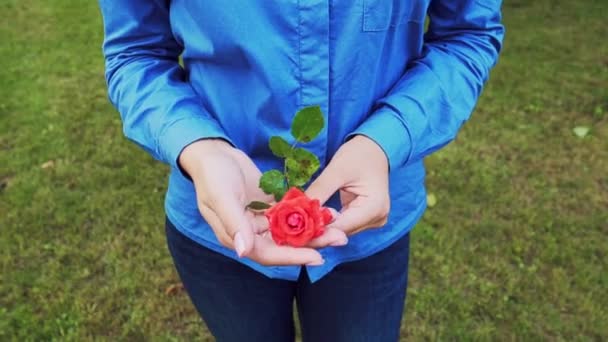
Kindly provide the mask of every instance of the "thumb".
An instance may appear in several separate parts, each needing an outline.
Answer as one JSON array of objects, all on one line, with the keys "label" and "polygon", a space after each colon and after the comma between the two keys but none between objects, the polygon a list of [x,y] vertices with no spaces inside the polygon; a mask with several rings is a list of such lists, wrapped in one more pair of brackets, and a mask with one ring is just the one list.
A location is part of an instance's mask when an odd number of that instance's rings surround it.
[{"label": "thumb", "polygon": [[338,173],[329,165],[310,185],[306,190],[306,194],[309,198],[318,199],[322,206],[335,193],[344,185],[342,180]]},{"label": "thumb", "polygon": [[234,242],[235,250],[240,258],[247,255],[253,250],[254,242],[254,236],[252,231],[248,229],[242,229],[235,234],[234,238]]},{"label": "thumb", "polygon": [[216,212],[223,224],[227,234],[233,238],[234,247],[240,258],[247,255],[253,250],[254,244],[254,229],[252,221],[248,215],[244,205],[240,201],[236,200],[224,200],[221,204],[217,206]]}]

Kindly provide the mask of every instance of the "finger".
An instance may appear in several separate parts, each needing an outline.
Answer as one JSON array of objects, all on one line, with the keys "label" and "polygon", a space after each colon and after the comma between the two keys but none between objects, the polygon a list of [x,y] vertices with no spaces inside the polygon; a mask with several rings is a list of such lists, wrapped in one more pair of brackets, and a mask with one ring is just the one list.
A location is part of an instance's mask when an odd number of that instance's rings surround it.
[{"label": "finger", "polygon": [[254,249],[251,252],[248,257],[261,264],[269,266],[272,265],[276,266],[289,265],[320,265],[325,262],[319,252],[311,248],[300,248],[276,245],[269,237],[256,236]]},{"label": "finger", "polygon": [[245,205],[235,196],[230,196],[230,194],[223,194],[217,202],[216,200],[214,211],[221,221],[227,234],[234,240],[234,247],[237,253],[240,257],[248,255],[254,247],[254,226],[249,217]]},{"label": "finger", "polygon": [[324,234],[310,241],[307,245],[308,247],[317,248],[321,248],[329,246],[343,246],[348,243],[348,239],[345,232],[339,229],[327,227]]},{"label": "finger", "polygon": [[339,175],[335,170],[330,164],[310,185],[306,190],[306,194],[309,198],[318,199],[322,205],[339,189],[344,185]]},{"label": "finger", "polygon": [[248,212],[246,209],[246,205],[244,196],[237,194],[237,189],[234,192],[230,191],[216,195],[216,196],[211,207],[221,220],[230,236],[233,236],[244,227],[252,228],[247,216]]},{"label": "finger", "polygon": [[327,228],[334,228],[344,231],[347,235],[351,235],[367,228],[379,226],[376,223],[381,221],[384,217],[384,213],[380,205],[373,203],[382,203],[371,198],[364,198],[360,197],[350,203],[350,205],[337,217],[335,221],[327,226]]},{"label": "finger", "polygon": [[340,214],[336,209],[330,207],[326,207],[330,212],[332,216],[331,222],[335,221],[336,219]]},{"label": "finger", "polygon": [[269,228],[269,224],[268,220],[264,214],[253,213],[249,212],[248,215],[253,225],[254,233],[259,234],[266,232]]},{"label": "finger", "polygon": [[210,226],[219,242],[226,247],[230,248],[234,248],[233,240],[231,236],[228,235],[225,229],[223,224],[217,215],[209,208],[205,206],[201,206],[200,210],[202,215],[205,220]]}]

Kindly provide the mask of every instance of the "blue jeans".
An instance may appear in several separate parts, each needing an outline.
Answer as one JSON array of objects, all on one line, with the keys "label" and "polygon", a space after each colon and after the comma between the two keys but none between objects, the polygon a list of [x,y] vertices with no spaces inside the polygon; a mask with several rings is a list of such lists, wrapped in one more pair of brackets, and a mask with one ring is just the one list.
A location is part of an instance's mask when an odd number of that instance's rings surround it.
[{"label": "blue jeans", "polygon": [[405,301],[407,285],[409,249],[409,233],[382,251],[366,258],[341,264],[326,276],[311,285],[304,267],[297,282],[269,278],[236,261],[203,247],[181,233],[167,219],[166,228],[168,246],[181,280],[194,305],[218,342],[254,341],[273,342],[295,341],[293,310],[294,298],[297,306],[303,341],[319,342],[398,341]]}]

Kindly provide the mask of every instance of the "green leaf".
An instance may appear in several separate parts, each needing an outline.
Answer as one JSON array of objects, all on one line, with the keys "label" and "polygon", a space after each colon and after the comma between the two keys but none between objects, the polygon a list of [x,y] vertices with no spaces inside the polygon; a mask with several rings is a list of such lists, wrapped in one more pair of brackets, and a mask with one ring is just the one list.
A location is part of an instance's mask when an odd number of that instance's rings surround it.
[{"label": "green leaf", "polygon": [[269,142],[269,146],[272,152],[275,156],[285,158],[289,157],[292,153],[292,148],[288,142],[284,139],[278,136],[272,136]]},{"label": "green leaf", "polygon": [[260,180],[259,187],[267,194],[273,194],[278,202],[283,196],[287,189],[286,188],[285,177],[281,171],[277,170],[269,170],[271,171],[264,172]]},{"label": "green leaf", "polygon": [[288,183],[292,186],[302,186],[308,182],[312,176],[320,167],[320,162],[317,156],[303,148],[298,148],[293,151],[293,155],[286,160],[286,171]]},{"label": "green leaf", "polygon": [[437,199],[436,195],[432,193],[428,193],[427,196],[427,206],[430,208],[434,207],[437,203]]},{"label": "green leaf", "polygon": [[300,165],[303,170],[310,176],[311,176],[318,170],[320,166],[320,162],[317,156],[311,152],[303,148],[298,148],[293,151],[293,157]]},{"label": "green leaf", "polygon": [[307,143],[311,141],[320,133],[324,126],[324,121],[323,114],[319,106],[310,106],[302,109],[296,114],[291,127],[291,132],[294,137],[299,142]]},{"label": "green leaf", "polygon": [[578,126],[574,128],[573,127],[573,131],[576,136],[580,138],[583,138],[588,135],[589,131],[590,131],[590,127],[584,126]]},{"label": "green leaf", "polygon": [[267,203],[259,201],[252,201],[245,207],[248,209],[254,210],[255,211],[259,211],[267,209],[271,207],[271,205]]},{"label": "green leaf", "polygon": [[310,178],[300,166],[300,164],[295,160],[290,158],[286,160],[287,175],[287,179],[290,186],[300,187],[306,184],[310,179]]}]

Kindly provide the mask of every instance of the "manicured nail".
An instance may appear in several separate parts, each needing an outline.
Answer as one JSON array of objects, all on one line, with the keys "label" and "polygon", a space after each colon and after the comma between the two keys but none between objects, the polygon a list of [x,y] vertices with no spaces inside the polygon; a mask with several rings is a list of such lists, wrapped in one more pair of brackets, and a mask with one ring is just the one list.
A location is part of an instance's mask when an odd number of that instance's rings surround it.
[{"label": "manicured nail", "polygon": [[244,252],[245,252],[245,244],[243,239],[240,233],[238,231],[234,237],[234,241],[235,249],[239,257],[242,257]]},{"label": "manicured nail", "polygon": [[342,240],[335,241],[330,244],[330,246],[336,246],[334,247],[342,246],[346,245],[348,243],[348,239],[340,239]]},{"label": "manicured nail", "polygon": [[324,264],[326,260],[322,259],[319,261],[312,262],[307,264],[307,266],[319,266]]}]

